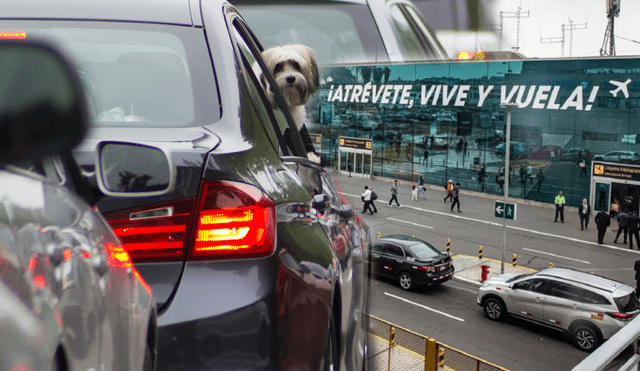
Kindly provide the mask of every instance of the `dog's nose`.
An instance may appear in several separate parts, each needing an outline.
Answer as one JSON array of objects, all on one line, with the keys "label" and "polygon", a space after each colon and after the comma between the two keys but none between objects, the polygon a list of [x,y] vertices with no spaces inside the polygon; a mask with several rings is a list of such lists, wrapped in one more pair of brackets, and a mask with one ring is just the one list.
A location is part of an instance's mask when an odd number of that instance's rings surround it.
[{"label": "dog's nose", "polygon": [[287,76],[286,79],[287,83],[292,84],[295,82],[295,76],[289,75],[291,76]]}]

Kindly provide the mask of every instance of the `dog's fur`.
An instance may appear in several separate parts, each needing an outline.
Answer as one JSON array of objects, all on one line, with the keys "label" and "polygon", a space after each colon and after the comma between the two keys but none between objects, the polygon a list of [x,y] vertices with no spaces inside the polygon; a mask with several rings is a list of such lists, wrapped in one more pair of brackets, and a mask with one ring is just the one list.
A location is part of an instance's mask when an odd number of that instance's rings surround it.
[{"label": "dog's fur", "polygon": [[[304,45],[287,45],[272,47],[263,51],[262,55],[267,67],[273,74],[276,82],[284,97],[292,117],[305,142],[308,158],[320,164],[320,159],[314,151],[304,122],[306,115],[305,105],[310,97],[317,91],[319,84],[320,70],[316,55],[314,50]],[[271,102],[274,103],[273,92],[265,77],[261,76],[260,81]]]}]

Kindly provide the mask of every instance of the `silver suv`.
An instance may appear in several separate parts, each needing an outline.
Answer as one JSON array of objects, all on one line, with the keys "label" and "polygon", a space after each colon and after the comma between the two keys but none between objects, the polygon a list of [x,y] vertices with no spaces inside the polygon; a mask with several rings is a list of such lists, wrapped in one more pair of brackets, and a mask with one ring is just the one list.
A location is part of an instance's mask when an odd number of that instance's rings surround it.
[{"label": "silver suv", "polygon": [[565,268],[549,268],[534,274],[502,274],[486,281],[480,286],[477,302],[491,320],[500,320],[507,314],[569,333],[574,344],[579,349],[590,352],[613,335],[637,315],[639,311],[639,303],[633,288],[620,282],[596,275]]}]

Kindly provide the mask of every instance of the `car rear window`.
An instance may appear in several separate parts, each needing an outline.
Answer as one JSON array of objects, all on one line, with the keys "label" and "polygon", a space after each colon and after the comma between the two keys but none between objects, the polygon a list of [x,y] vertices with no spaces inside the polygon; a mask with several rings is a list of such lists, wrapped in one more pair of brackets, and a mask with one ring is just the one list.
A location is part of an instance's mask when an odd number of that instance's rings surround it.
[{"label": "car rear window", "polygon": [[424,259],[441,258],[444,254],[438,250],[434,247],[426,243],[421,243],[423,242],[412,245],[409,247],[414,256],[419,259]]},{"label": "car rear window", "polygon": [[196,28],[142,23],[70,21],[16,21],[3,21],[0,31],[18,31],[24,34],[26,39],[42,39],[53,40],[76,62],[89,104],[89,110],[94,122],[100,126],[136,126],[169,127],[188,126],[195,122],[211,123],[219,120],[221,114],[216,84],[203,30]]},{"label": "car rear window", "polygon": [[287,44],[303,44],[315,49],[320,64],[335,63],[358,63],[375,61],[380,62],[389,60],[385,47],[370,10],[366,4],[326,3],[306,5],[292,3],[286,4],[246,4],[246,1],[232,2],[238,9],[264,48]]},{"label": "car rear window", "polygon": [[620,312],[625,313],[634,311],[638,309],[640,304],[637,298],[633,292],[625,296],[614,298],[615,304],[616,302],[617,307]]}]

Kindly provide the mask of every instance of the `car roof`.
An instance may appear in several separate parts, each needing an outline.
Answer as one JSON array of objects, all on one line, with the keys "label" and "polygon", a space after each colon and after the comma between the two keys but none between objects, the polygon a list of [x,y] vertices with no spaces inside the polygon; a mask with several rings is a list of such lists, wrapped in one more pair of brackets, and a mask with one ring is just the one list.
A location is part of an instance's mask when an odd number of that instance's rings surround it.
[{"label": "car roof", "polygon": [[405,235],[389,235],[380,238],[376,241],[387,242],[389,242],[404,246],[409,246],[414,245],[418,243],[422,243],[423,241],[414,237],[409,236]]},{"label": "car roof", "polygon": [[[187,25],[192,25],[191,5],[197,8],[199,1],[192,0],[3,0],[0,18],[5,19],[69,19],[124,21],[160,23]],[[208,0],[222,4],[225,0]]]},{"label": "car roof", "polygon": [[541,271],[536,274],[537,277],[551,277],[558,278],[605,291],[612,293],[617,290],[626,286],[629,286],[620,282],[612,280],[608,278],[594,274],[566,268],[550,268]]}]

